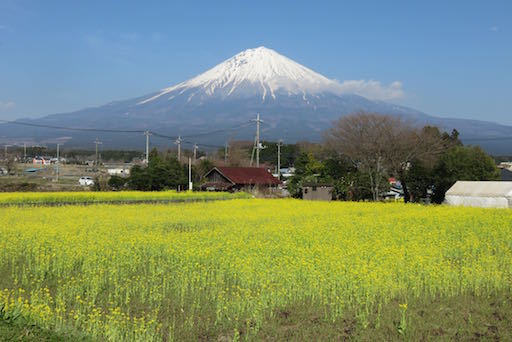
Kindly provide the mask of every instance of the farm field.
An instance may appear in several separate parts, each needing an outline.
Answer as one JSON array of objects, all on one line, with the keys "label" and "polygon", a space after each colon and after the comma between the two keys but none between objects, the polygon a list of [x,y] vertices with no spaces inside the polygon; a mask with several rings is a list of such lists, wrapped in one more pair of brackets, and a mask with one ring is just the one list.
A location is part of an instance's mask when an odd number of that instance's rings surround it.
[{"label": "farm field", "polygon": [[70,204],[114,203],[161,202],[180,202],[210,200],[250,198],[250,195],[242,192],[232,194],[220,192],[181,192],[171,191],[153,192],[131,191],[109,192],[95,192],[83,191],[81,192],[46,192],[42,193],[34,192],[12,192],[0,193],[0,206],[21,205],[47,205]]},{"label": "farm field", "polygon": [[228,201],[162,204],[66,206],[2,207],[0,213],[0,340],[21,335],[37,339],[166,341],[173,340],[315,340],[354,339],[359,340],[512,339],[512,210],[502,210],[374,203],[314,202],[291,200],[236,199]]}]

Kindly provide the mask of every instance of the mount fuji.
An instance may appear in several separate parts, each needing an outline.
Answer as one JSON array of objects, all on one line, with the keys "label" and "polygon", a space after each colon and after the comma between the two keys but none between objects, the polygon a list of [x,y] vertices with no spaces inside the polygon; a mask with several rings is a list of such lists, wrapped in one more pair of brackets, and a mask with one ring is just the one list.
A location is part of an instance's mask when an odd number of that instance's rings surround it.
[{"label": "mount fuji", "polygon": [[[413,109],[378,100],[372,100],[356,94],[347,93],[346,87],[340,82],[328,78],[268,48],[261,47],[246,50],[191,79],[151,94],[132,99],[112,102],[102,106],[80,110],[75,112],[49,115],[39,119],[18,121],[35,125],[67,127],[96,128],[107,130],[141,131],[148,130],[171,136],[184,136],[189,142],[206,145],[221,144],[228,140],[252,140],[255,126],[249,122],[259,113],[264,121],[262,136],[264,140],[283,139],[289,143],[302,140],[319,141],[323,131],[335,120],[342,116],[359,111],[367,111],[400,116],[419,125],[430,124],[449,131],[455,127],[460,132],[463,140],[485,138],[482,145],[493,153],[512,153],[511,149],[501,140],[486,140],[490,137],[512,136],[512,127],[482,121],[434,117]],[[93,139],[99,137],[104,143],[104,148],[144,148],[144,137],[139,133],[124,133],[56,130],[51,128],[2,124],[0,128],[0,140],[15,143],[31,142],[38,143],[66,142],[67,146],[90,147]],[[155,134],[151,144],[169,146],[171,142],[161,139]]]}]

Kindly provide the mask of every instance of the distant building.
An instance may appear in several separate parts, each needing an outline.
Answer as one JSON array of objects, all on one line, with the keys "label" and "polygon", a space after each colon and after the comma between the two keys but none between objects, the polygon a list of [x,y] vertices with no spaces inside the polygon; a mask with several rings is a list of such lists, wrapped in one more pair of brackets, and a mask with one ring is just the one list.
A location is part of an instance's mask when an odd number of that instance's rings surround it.
[{"label": "distant building", "polygon": [[49,157],[47,157],[37,156],[33,158],[32,163],[36,165],[49,165],[50,163],[51,158]]},{"label": "distant building", "polygon": [[[290,167],[288,168],[281,168],[280,170],[280,174],[283,179],[286,179],[291,177],[294,176],[295,172],[295,168],[294,167]],[[278,174],[277,173],[273,173],[273,176],[277,178],[278,176]]]},{"label": "distant building", "polygon": [[50,164],[56,164],[57,162],[58,161],[65,164],[68,161],[65,158],[59,157],[59,159],[55,158],[51,158],[50,160]]},{"label": "distant building", "polygon": [[107,168],[107,172],[110,176],[114,176],[128,177],[130,174],[130,168],[114,167],[110,167],[112,168]]},{"label": "distant building", "polygon": [[334,189],[332,184],[318,183],[307,183],[302,185],[302,198],[305,200],[331,201],[333,196],[333,189]]},{"label": "distant building", "polygon": [[256,187],[261,188],[275,188],[282,183],[264,168],[246,167],[215,167],[207,173],[204,177],[206,181],[202,186],[202,190],[215,191],[233,191],[245,189],[251,189]]},{"label": "distant building", "polygon": [[490,208],[512,208],[512,181],[458,181],[446,192],[445,199],[445,203],[452,205],[463,206],[485,207]]},{"label": "distant building", "polygon": [[500,168],[502,168],[512,170],[512,162],[502,162],[497,166]]},{"label": "distant building", "polygon": [[388,179],[390,186],[390,187],[389,191],[383,194],[384,199],[391,199],[398,200],[398,199],[403,197],[404,193],[402,185],[400,181],[393,177],[392,177]]}]

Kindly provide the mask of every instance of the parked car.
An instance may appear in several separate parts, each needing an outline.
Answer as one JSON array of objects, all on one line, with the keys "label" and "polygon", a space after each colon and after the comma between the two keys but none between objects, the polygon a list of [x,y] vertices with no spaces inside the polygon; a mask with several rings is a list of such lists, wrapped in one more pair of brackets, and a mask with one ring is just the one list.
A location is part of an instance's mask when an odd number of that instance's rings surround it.
[{"label": "parked car", "polygon": [[90,186],[94,185],[94,180],[90,177],[84,176],[79,179],[79,184],[82,186]]}]

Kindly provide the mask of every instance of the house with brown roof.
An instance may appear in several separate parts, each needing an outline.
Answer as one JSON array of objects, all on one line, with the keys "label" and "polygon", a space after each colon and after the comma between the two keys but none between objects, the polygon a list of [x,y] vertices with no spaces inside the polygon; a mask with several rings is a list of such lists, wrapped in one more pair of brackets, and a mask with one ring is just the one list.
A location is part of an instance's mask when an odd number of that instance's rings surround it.
[{"label": "house with brown roof", "polygon": [[248,167],[215,167],[204,176],[206,182],[201,186],[203,190],[214,191],[233,191],[245,189],[251,189],[256,187],[261,188],[275,188],[282,183],[264,168]]}]

